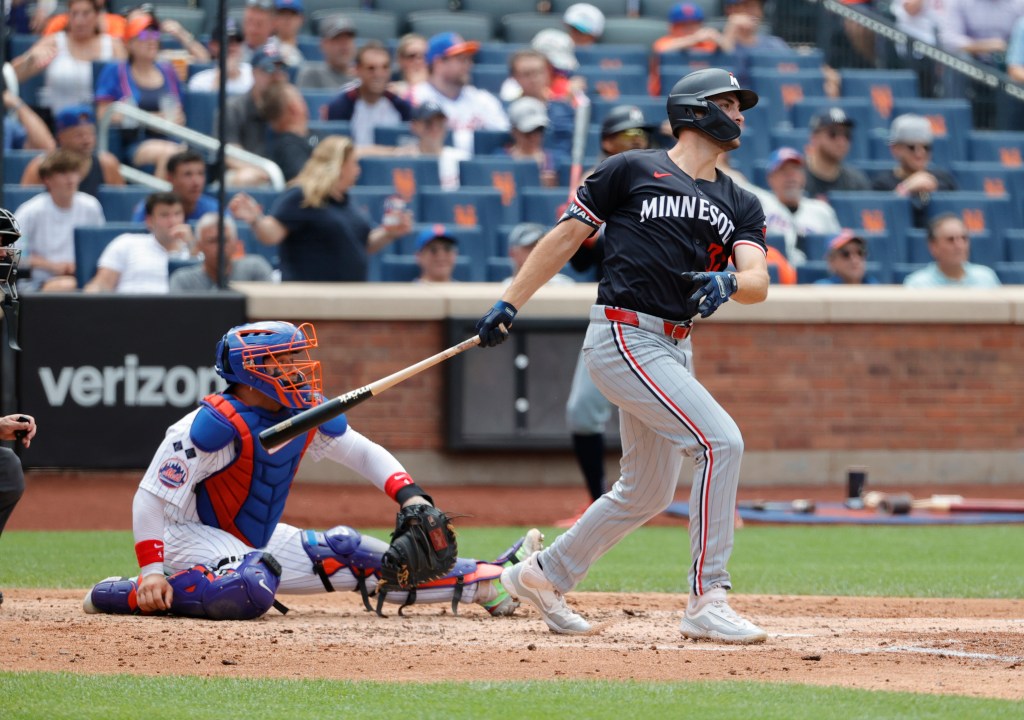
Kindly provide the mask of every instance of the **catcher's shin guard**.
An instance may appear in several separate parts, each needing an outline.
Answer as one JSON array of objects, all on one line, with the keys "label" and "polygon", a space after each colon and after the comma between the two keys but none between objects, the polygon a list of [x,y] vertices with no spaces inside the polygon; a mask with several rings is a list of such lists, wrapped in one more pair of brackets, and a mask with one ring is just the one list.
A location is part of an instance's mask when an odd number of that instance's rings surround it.
[{"label": "catcher's shin guard", "polygon": [[367,587],[367,579],[372,578],[374,588],[379,574],[383,551],[387,549],[386,544],[374,538],[364,537],[354,529],[344,526],[337,526],[324,532],[304,531],[301,535],[302,546],[312,562],[314,571],[322,582],[327,592],[334,592],[335,589],[330,579],[340,568],[347,567],[354,577],[365,608],[368,612],[373,609],[369,601],[369,594],[372,589]]},{"label": "catcher's shin guard", "polygon": [[488,563],[471,559],[459,558],[451,571],[440,579],[419,585],[408,590],[391,590],[389,586],[384,584],[378,585],[376,613],[384,618],[382,607],[387,597],[391,596],[391,602],[401,604],[397,613],[401,616],[404,608],[415,603],[418,599],[424,602],[438,602],[450,599],[453,614],[458,615],[458,605],[462,599],[464,587],[498,579],[502,571],[502,567]]},{"label": "catcher's shin guard", "polygon": [[95,585],[86,595],[83,602],[83,608],[86,613],[136,614],[140,612],[136,596],[138,585],[138,578],[132,578],[115,576],[104,579]]},{"label": "catcher's shin guard", "polygon": [[273,606],[281,571],[280,564],[268,553],[257,551],[247,554],[237,567],[213,570],[201,564],[170,576],[167,580],[174,590],[171,612],[177,615],[218,620],[244,620],[258,618],[264,614]]}]

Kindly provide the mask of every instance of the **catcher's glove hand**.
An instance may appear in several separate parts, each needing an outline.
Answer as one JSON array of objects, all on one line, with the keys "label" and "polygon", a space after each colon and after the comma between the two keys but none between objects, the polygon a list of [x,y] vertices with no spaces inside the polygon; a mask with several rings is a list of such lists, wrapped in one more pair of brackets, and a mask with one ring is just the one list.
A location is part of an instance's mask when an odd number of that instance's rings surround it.
[{"label": "catcher's glove hand", "polygon": [[397,515],[396,526],[390,546],[383,556],[380,572],[382,583],[406,589],[443,577],[454,567],[457,557],[457,544],[454,529],[447,515],[440,510],[428,504],[414,504],[401,509]]}]

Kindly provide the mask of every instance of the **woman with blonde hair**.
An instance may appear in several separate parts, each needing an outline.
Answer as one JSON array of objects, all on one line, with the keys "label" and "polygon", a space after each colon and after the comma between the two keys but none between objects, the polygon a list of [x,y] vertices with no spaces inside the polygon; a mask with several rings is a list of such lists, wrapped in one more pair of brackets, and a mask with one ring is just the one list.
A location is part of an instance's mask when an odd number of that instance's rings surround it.
[{"label": "woman with blonde hair", "polygon": [[358,180],[360,169],[351,139],[344,136],[329,136],[319,143],[299,174],[289,183],[289,188],[275,200],[268,214],[264,214],[262,206],[245,192],[234,195],[228,206],[236,220],[249,223],[258,241],[266,245],[279,245],[282,281],[363,282],[367,279],[368,257],[412,230],[412,214],[404,212],[395,217],[395,222],[373,228],[371,220],[350,199],[348,191]]}]

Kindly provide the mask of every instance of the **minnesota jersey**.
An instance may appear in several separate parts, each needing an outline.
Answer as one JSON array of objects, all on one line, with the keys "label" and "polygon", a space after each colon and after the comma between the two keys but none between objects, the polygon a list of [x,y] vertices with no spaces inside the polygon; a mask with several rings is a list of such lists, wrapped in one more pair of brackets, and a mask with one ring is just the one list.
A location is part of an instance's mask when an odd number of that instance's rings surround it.
[{"label": "minnesota jersey", "polygon": [[736,185],[728,176],[718,171],[716,181],[696,180],[684,173],[669,157],[666,149],[626,151],[606,159],[577,191],[561,220],[572,218],[597,229],[604,225],[604,276],[599,285],[597,303],[626,308],[672,320],[687,320],[697,313],[687,300],[697,288],[680,274],[690,271],[718,271],[726,269],[738,244],[750,244],[765,252],[765,217],[759,200],[752,194]]}]

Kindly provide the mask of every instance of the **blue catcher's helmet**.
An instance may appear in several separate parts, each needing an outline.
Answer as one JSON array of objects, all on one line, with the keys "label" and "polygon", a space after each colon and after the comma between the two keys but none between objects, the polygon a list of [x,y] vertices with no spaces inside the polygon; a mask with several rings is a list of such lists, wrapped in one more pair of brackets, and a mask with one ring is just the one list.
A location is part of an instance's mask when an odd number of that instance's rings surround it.
[{"label": "blue catcher's helmet", "polygon": [[217,343],[215,369],[218,374],[230,383],[236,383],[252,387],[283,406],[295,409],[304,409],[318,404],[322,396],[322,378],[320,362],[310,359],[309,350],[318,346],[315,330],[310,322],[297,326],[285,321],[263,321],[234,327]]}]

